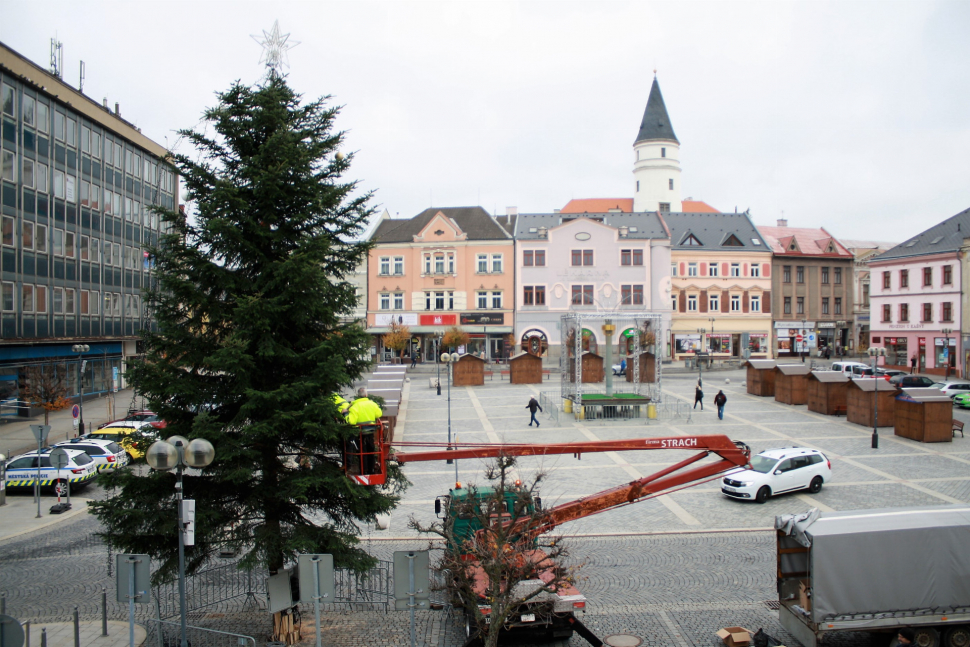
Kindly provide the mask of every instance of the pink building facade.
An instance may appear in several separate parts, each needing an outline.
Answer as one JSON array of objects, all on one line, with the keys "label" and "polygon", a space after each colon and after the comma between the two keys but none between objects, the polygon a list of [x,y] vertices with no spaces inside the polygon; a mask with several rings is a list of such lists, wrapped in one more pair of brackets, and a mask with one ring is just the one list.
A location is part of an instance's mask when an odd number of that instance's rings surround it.
[{"label": "pink building facade", "polygon": [[886,348],[885,366],[911,370],[915,358],[917,372],[956,376],[966,375],[965,359],[961,350],[961,294],[962,290],[961,267],[958,250],[901,257],[897,250],[906,251],[906,242],[870,262],[871,346]]}]

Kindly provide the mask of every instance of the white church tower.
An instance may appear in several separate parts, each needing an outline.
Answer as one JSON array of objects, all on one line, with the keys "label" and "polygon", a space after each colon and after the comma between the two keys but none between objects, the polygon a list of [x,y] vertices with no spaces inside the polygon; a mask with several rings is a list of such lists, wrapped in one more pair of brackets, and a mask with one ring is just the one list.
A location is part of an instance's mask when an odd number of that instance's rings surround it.
[{"label": "white church tower", "polygon": [[657,80],[655,75],[637,138],[634,144],[635,159],[634,170],[635,187],[633,208],[635,212],[653,211],[668,212],[682,212],[681,189],[681,171],[679,157],[679,142],[674,133]]}]

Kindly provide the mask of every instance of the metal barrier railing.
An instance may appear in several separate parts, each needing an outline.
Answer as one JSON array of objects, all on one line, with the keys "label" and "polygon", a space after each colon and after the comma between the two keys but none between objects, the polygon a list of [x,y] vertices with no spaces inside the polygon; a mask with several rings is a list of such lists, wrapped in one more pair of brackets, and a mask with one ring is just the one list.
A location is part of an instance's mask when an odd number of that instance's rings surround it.
[{"label": "metal barrier railing", "polygon": [[544,414],[551,418],[554,423],[559,424],[559,418],[561,399],[559,392],[540,392],[539,397],[539,403],[542,408]]},{"label": "metal barrier railing", "polygon": [[[189,625],[186,632],[187,642],[194,647],[256,647],[256,639],[251,636],[226,632]],[[181,627],[179,622],[161,620],[150,618],[144,621],[147,635],[144,645],[148,647],[163,647],[176,646],[180,643],[181,633]]]}]

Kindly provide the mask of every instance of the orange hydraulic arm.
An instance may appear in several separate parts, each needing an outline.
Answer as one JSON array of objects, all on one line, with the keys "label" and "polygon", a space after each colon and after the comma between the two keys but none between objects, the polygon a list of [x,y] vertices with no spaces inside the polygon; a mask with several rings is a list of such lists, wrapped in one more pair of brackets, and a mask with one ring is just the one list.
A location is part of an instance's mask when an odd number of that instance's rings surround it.
[{"label": "orange hydraulic arm", "polygon": [[[749,448],[722,435],[684,436],[534,445],[530,444],[496,444],[462,445],[449,450],[444,445],[439,449],[417,452],[396,452],[392,457],[400,463],[449,459],[488,458],[499,456],[539,456],[561,454],[573,454],[579,456],[584,453],[595,452],[670,449],[683,450],[700,450],[697,454],[654,474],[608,490],[557,506],[546,511],[540,526],[527,528],[534,520],[524,518],[512,523],[528,534],[542,534],[563,523],[656,496],[679,486],[686,486],[748,464],[750,453]],[[712,454],[719,456],[722,460],[688,468]]]}]

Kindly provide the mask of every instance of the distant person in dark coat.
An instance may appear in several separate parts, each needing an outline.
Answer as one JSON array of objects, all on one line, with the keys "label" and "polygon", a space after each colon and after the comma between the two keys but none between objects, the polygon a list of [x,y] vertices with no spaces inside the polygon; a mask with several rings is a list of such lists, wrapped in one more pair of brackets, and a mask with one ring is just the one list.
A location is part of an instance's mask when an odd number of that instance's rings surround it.
[{"label": "distant person in dark coat", "polygon": [[917,365],[917,356],[914,354],[911,359],[911,374],[915,374]]},{"label": "distant person in dark coat", "polygon": [[701,410],[703,411],[703,392],[699,384],[695,388],[695,394],[694,409],[697,409],[698,402],[701,406]]},{"label": "distant person in dark coat", "polygon": [[536,417],[536,411],[543,411],[537,400],[533,396],[525,407],[531,411],[531,417],[529,425],[530,427],[534,423],[539,428],[539,423]]},{"label": "distant person in dark coat", "polygon": [[411,356],[411,368],[415,368],[417,362],[419,358],[419,351],[417,350],[413,350]]},{"label": "distant person in dark coat", "polygon": [[718,393],[714,399],[714,404],[716,405],[718,413],[718,419],[723,420],[724,407],[726,402],[726,396],[721,389]]}]

